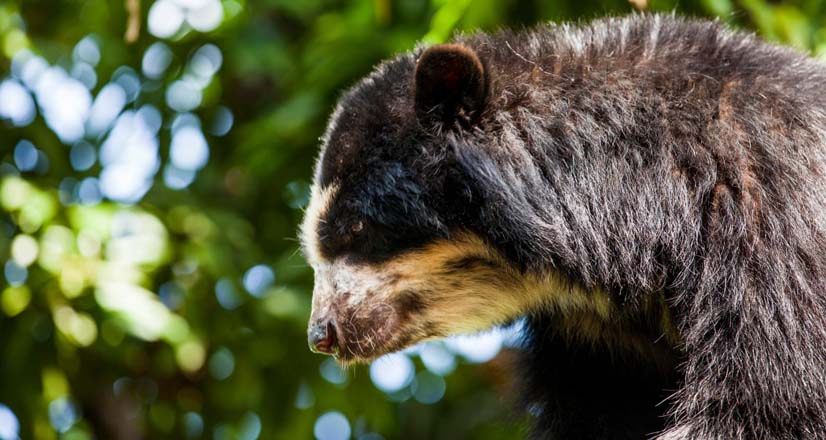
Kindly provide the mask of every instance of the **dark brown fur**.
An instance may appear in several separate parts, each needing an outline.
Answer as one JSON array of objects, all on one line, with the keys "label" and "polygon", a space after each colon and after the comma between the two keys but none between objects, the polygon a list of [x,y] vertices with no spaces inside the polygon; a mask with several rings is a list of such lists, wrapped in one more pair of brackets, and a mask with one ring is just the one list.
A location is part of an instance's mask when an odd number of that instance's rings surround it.
[{"label": "dark brown fur", "polygon": [[[659,434],[666,438],[705,439],[826,439],[826,178],[826,66],[810,58],[714,23],[663,16],[638,15],[575,26],[545,26],[532,31],[466,35],[456,39],[453,46],[413,51],[383,65],[345,96],[331,122],[316,175],[318,187],[340,186],[318,230],[323,257],[365,264],[387,261],[433,242],[469,232],[483,239],[519,273],[532,276],[560,272],[575,285],[605,292],[620,311],[613,320],[546,309],[525,310],[529,324],[522,370],[526,407],[536,416],[536,438],[636,438]],[[417,85],[417,63],[429,55],[460,60],[428,67],[426,78],[458,73],[462,87],[444,89]],[[471,259],[452,265],[471,276],[479,262]],[[409,317],[428,300],[398,303]],[[661,323],[667,319],[679,335],[668,338]],[[353,237],[352,225],[363,221],[363,230]],[[414,342],[418,335],[406,334],[400,340]]]}]

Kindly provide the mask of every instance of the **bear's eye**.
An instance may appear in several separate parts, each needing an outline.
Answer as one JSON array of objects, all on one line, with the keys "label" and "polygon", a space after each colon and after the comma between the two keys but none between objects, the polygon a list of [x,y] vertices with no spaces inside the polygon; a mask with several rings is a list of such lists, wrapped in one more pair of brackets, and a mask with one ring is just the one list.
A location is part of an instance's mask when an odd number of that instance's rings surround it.
[{"label": "bear's eye", "polygon": [[351,225],[351,231],[354,233],[358,233],[362,231],[364,226],[362,221],[358,221],[358,222]]}]

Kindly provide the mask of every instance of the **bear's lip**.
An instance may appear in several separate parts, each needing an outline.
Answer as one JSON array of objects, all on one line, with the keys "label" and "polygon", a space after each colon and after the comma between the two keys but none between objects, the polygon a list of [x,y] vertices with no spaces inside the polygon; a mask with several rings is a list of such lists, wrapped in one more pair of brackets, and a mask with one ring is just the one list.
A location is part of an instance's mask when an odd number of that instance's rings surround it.
[{"label": "bear's lip", "polygon": [[343,344],[340,342],[332,356],[340,363],[345,366],[357,364],[367,364],[384,355],[400,351],[413,344],[403,343],[394,339],[379,349],[357,353],[347,349],[346,342]]},{"label": "bear's lip", "polygon": [[385,354],[392,352],[392,350],[376,349],[366,350],[362,348],[357,344],[352,343],[351,340],[347,339],[340,335],[332,355],[336,360],[343,364],[365,364]]}]

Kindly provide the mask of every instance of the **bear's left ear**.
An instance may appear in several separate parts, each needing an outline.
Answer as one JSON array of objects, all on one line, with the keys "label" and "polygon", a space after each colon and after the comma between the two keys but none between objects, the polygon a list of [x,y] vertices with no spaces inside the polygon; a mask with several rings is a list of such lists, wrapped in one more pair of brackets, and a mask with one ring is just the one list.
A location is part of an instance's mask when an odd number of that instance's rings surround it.
[{"label": "bear's left ear", "polygon": [[415,108],[418,119],[423,123],[441,122],[448,124],[455,122],[469,123],[483,109],[487,93],[488,81],[486,70],[478,55],[470,48],[457,44],[443,44],[430,47],[423,52],[418,59],[415,72]]}]

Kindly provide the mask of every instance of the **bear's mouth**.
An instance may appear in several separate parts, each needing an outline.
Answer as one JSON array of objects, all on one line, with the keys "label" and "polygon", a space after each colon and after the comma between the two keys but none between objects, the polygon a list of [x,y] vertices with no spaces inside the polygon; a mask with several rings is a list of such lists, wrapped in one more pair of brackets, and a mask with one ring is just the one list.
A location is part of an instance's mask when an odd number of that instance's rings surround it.
[{"label": "bear's mouth", "polygon": [[332,310],[331,316],[314,319],[308,333],[310,346],[314,352],[332,355],[340,362],[349,364],[354,363],[366,363],[382,355],[405,348],[411,338],[405,336],[397,311],[388,304],[380,304],[366,310],[362,308],[346,310]]},{"label": "bear's mouth", "polygon": [[407,348],[407,344],[392,341],[375,347],[370,347],[366,349],[364,345],[357,343],[352,343],[345,341],[339,345],[333,356],[336,360],[343,365],[361,364],[366,364],[386,354],[398,351]]}]

